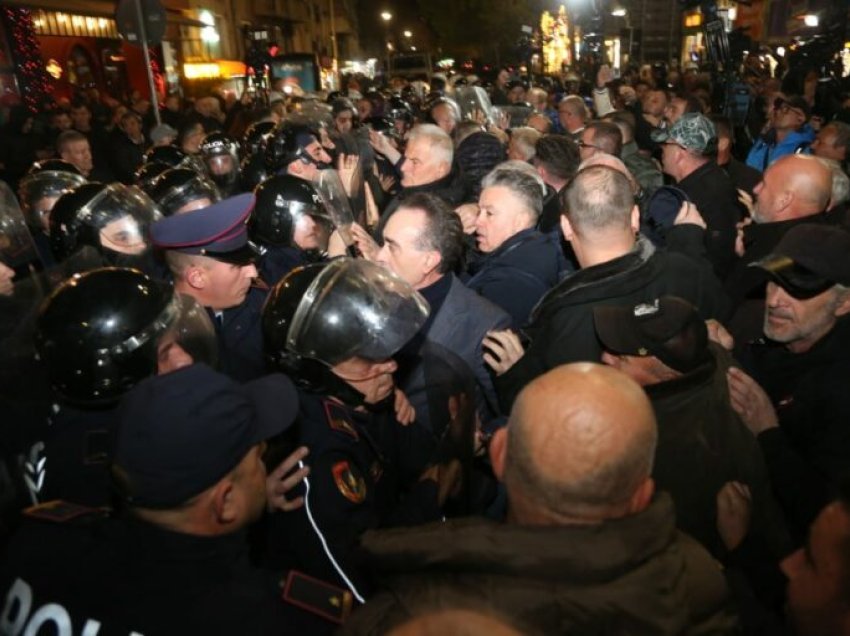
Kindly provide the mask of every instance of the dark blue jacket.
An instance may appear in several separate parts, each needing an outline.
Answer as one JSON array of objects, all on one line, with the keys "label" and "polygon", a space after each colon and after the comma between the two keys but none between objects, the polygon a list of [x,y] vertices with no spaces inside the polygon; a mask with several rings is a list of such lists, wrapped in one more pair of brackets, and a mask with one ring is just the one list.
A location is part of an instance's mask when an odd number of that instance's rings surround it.
[{"label": "dark blue jacket", "polygon": [[467,286],[503,309],[511,316],[513,328],[518,329],[526,323],[533,308],[546,292],[557,284],[570,270],[555,234],[544,234],[535,229],[528,229],[515,234],[494,251],[471,264],[469,268],[470,277],[466,281]]}]

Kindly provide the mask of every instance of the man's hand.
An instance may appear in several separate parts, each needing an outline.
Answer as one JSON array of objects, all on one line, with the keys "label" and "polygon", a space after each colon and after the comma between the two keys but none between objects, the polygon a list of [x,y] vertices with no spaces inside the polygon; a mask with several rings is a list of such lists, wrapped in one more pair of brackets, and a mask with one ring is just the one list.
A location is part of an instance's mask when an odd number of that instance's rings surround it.
[{"label": "man's hand", "polygon": [[744,231],[746,227],[752,223],[752,216],[748,216],[736,224],[736,229],[735,252],[738,257],[743,257],[746,251],[744,239]]},{"label": "man's hand", "polygon": [[2,263],[0,263],[0,295],[8,296],[12,295],[14,288],[13,277],[14,279],[15,274],[14,270]]},{"label": "man's hand", "polygon": [[706,222],[700,214],[696,205],[688,201],[684,201],[677,215],[674,220],[674,225],[693,224],[705,229],[707,228]]},{"label": "man's hand", "polygon": [[770,399],[759,384],[751,377],[739,368],[731,367],[727,373],[727,382],[729,389],[731,405],[754,435],[778,426],[778,417]]},{"label": "man's hand", "polygon": [[[368,227],[375,227],[380,220],[380,213],[369,182],[364,182],[365,214],[365,222]],[[394,182],[393,177],[388,178]]]},{"label": "man's hand", "polygon": [[746,191],[742,189],[737,189],[738,196],[738,200],[747,210],[747,217],[752,218],[754,209],[754,201],[751,195]]},{"label": "man's hand", "polygon": [[369,134],[369,138],[370,144],[376,152],[386,157],[388,161],[395,165],[401,157],[401,153],[392,146],[387,136],[379,132],[370,129]]},{"label": "man's hand", "polygon": [[368,231],[358,224],[354,222],[350,228],[351,235],[355,244],[365,259],[371,261],[375,261],[377,257],[380,247],[371,236]]},{"label": "man's hand", "polygon": [[734,338],[720,322],[714,319],[708,319],[705,322],[707,328],[709,340],[713,341],[728,351],[732,351],[734,347]]},{"label": "man's hand", "polygon": [[607,84],[613,80],[613,75],[610,66],[606,64],[602,64],[599,69],[596,76],[596,84],[597,88],[604,88]]},{"label": "man's hand", "polygon": [[415,421],[416,415],[414,407],[412,406],[404,392],[397,388],[395,388],[395,394],[394,409],[396,420],[405,427]]},{"label": "man's hand", "polygon": [[485,350],[483,356],[485,362],[495,372],[497,376],[505,373],[523,356],[525,352],[517,334],[509,330],[491,331],[486,334],[483,340],[482,345]]},{"label": "man's hand", "polygon": [[477,203],[464,203],[454,210],[461,220],[464,234],[474,234],[476,227],[476,221],[479,214],[479,207]]},{"label": "man's hand", "polygon": [[266,478],[266,487],[267,509],[271,512],[278,510],[288,512],[300,508],[304,502],[303,496],[292,499],[287,499],[285,494],[301,483],[311,470],[308,466],[304,466],[289,474],[309,453],[307,447],[299,447],[281,462]]},{"label": "man's hand", "polygon": [[749,487],[739,482],[731,481],[724,484],[716,496],[717,514],[717,526],[718,532],[726,548],[731,551],[739,546],[748,533],[751,519],[752,499]]},{"label": "man's hand", "polygon": [[337,163],[337,171],[345,193],[349,198],[353,196],[354,185],[359,167],[359,156],[355,154],[350,155],[340,154]]}]

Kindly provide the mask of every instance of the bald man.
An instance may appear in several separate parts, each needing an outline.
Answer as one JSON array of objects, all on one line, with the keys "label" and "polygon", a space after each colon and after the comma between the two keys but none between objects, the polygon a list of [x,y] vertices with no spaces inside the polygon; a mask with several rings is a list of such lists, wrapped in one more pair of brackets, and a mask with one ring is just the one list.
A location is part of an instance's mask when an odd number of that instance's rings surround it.
[{"label": "bald man", "polygon": [[507,427],[495,435],[489,448],[493,469],[506,487],[509,513],[505,524],[483,519],[454,520],[436,525],[371,533],[362,541],[382,582],[389,587],[353,615],[344,632],[353,634],[382,633],[410,617],[427,602],[428,609],[451,608],[473,603],[508,613],[513,620],[541,633],[600,633],[615,624],[619,633],[650,634],[732,633],[736,622],[727,609],[727,587],[714,561],[694,540],[675,531],[673,507],[667,495],[655,495],[651,473],[657,433],[651,405],[639,385],[618,370],[596,364],[581,363],[557,367],[530,383],[517,398]]},{"label": "bald man", "polygon": [[789,155],[780,158],[766,170],[761,181],[754,190],[756,199],[751,211],[751,222],[739,229],[737,247],[740,257],[725,282],[727,292],[738,309],[729,326],[736,339],[748,340],[759,336],[763,312],[763,279],[750,265],[771,253],[785,234],[792,228],[803,223],[836,223],[841,220],[825,214],[832,194],[832,175],[830,169],[815,157],[806,155]]}]

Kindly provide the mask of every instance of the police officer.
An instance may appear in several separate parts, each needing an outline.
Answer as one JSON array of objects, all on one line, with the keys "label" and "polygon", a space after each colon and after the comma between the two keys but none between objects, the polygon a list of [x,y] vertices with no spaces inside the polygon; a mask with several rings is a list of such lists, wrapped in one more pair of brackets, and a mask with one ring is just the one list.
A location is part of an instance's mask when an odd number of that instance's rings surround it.
[{"label": "police officer", "polygon": [[203,174],[192,169],[183,167],[166,170],[152,183],[149,193],[152,199],[156,201],[164,215],[169,216],[207,207],[213,203],[219,201],[222,197],[218,187]]},{"label": "police officer", "polygon": [[85,178],[71,163],[57,159],[53,159],[35,163],[20,182],[19,193],[20,204],[29,225],[40,258],[45,267],[53,266],[55,262],[49,245],[50,213],[58,198],[66,192],[86,182]]},{"label": "police officer", "polygon": [[254,207],[255,195],[246,193],[220,201],[204,208],[164,218],[152,226],[151,235],[154,245],[164,252],[164,256],[177,290],[191,296],[207,309],[216,327],[222,371],[240,382],[261,376],[265,370],[260,323],[260,313],[267,291],[254,284],[258,274],[255,263],[258,256],[256,249],[248,240],[246,223]]},{"label": "police officer", "polygon": [[21,411],[32,409],[26,419],[10,416],[5,434],[19,440],[11,463],[20,480],[19,503],[30,505],[60,498],[95,507],[110,505],[111,497],[108,468],[112,450],[111,437],[115,421],[115,404],[129,389],[147,376],[172,370],[196,360],[215,365],[217,352],[213,328],[206,313],[190,298],[175,293],[171,286],[151,279],[135,269],[105,268],[75,275],[58,286],[47,299],[34,323],[34,343],[40,365],[33,369],[15,368],[24,378],[14,378],[7,368],[3,374],[3,400]]},{"label": "police officer", "polygon": [[163,216],[150,198],[136,188],[119,183],[106,184],[98,182],[85,183],[62,195],[56,202],[50,216],[50,247],[57,262],[69,261],[68,266],[76,272],[102,265],[135,267],[156,276],[157,270],[151,254],[148,232],[151,225]]},{"label": "police officer", "polygon": [[198,171],[203,171],[204,167],[201,161],[196,157],[183,151],[175,145],[154,146],[145,154],[143,163],[160,162],[165,163],[174,168],[187,168]]},{"label": "police officer", "polygon": [[310,476],[304,481],[304,508],[291,512],[273,514],[270,522],[268,562],[274,567],[285,567],[348,589],[361,603],[369,586],[363,571],[359,569],[353,551],[361,534],[367,529],[385,525],[422,523],[440,517],[441,488],[450,481],[448,472],[431,467],[400,500],[398,453],[396,408],[401,402],[391,376],[397,367],[391,356],[420,329],[428,314],[427,302],[407,284],[388,271],[368,261],[341,257],[326,264],[315,264],[294,270],[271,291],[263,316],[263,329],[269,357],[279,369],[290,375],[299,388],[299,412],[296,429],[298,444],[309,447]]},{"label": "police officer", "polygon": [[275,123],[271,121],[260,121],[249,126],[242,140],[241,149],[243,154],[240,166],[240,181],[243,191],[252,191],[270,175],[266,165],[265,156],[266,146],[276,127]]},{"label": "police officer", "polygon": [[260,266],[263,280],[272,286],[296,267],[321,258],[327,246],[324,239],[328,235],[332,225],[331,218],[314,187],[306,181],[290,175],[276,175],[262,182],[255,191],[256,204],[248,224],[249,237],[264,251]]},{"label": "police officer", "polygon": [[[298,407],[291,383],[280,373],[243,386],[199,363],[148,379],[129,392],[120,410],[116,433],[113,473],[123,509],[112,519],[68,502],[55,502],[28,511],[26,523],[0,562],[0,629],[5,633],[70,633],[71,625],[77,633],[152,634],[264,634],[315,633],[311,625],[300,619],[294,607],[281,599],[283,585],[279,577],[254,570],[249,564],[244,531],[266,508],[266,472],[261,457],[263,441],[289,426]],[[350,599],[339,597],[336,605],[350,604]]]},{"label": "police officer", "polygon": [[200,146],[200,155],[210,179],[217,185],[223,197],[227,198],[239,193],[240,189],[239,176],[239,146],[237,142],[228,136],[220,132],[212,132],[205,137]]},{"label": "police officer", "polygon": [[321,143],[320,132],[316,127],[298,122],[283,121],[268,141],[265,152],[266,166],[269,172],[273,174],[290,174],[309,181],[315,180],[319,170],[329,168],[331,164],[331,158]]},{"label": "police officer", "polygon": [[161,161],[153,161],[142,164],[136,171],[134,175],[134,184],[149,196],[152,195],[153,186],[159,176],[172,167],[170,165]]}]

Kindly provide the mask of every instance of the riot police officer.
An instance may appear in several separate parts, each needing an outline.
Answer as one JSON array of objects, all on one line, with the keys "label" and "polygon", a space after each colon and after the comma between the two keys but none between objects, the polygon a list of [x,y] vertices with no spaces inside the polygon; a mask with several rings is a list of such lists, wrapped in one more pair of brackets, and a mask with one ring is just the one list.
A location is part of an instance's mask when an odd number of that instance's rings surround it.
[{"label": "riot police officer", "polygon": [[268,559],[270,566],[290,568],[342,587],[347,587],[361,603],[369,585],[364,572],[359,569],[352,553],[360,535],[369,528],[397,524],[421,523],[440,517],[440,498],[446,474],[432,469],[414,483],[401,501],[398,477],[398,424],[395,411],[400,399],[391,376],[397,367],[391,356],[417,332],[428,316],[428,304],[409,285],[390,272],[371,262],[342,257],[325,264],[315,264],[294,270],[272,290],[262,316],[267,355],[277,368],[289,374],[299,388],[299,413],[296,426],[297,444],[309,447],[310,476],[304,481],[303,509],[271,515]]},{"label": "riot police officer", "polygon": [[266,165],[265,156],[266,146],[276,127],[275,123],[271,121],[260,121],[249,126],[243,137],[241,146],[242,156],[240,167],[240,181],[243,191],[252,191],[271,174]]},{"label": "riot police officer", "polygon": [[62,195],[53,207],[50,217],[50,246],[56,261],[65,262],[73,271],[80,271],[102,265],[131,266],[156,276],[158,272],[152,258],[148,233],[151,224],[163,216],[150,198],[138,189],[119,183],[106,184],[97,182],[85,183]]},{"label": "riot police officer", "polygon": [[58,198],[63,194],[86,182],[85,178],[71,163],[57,159],[53,159],[35,163],[20,182],[19,189],[19,200],[32,234],[40,258],[46,268],[56,264],[49,246],[50,213]]},{"label": "riot police officer", "polygon": [[205,136],[200,146],[200,155],[207,173],[210,178],[217,186],[223,197],[227,198],[239,193],[240,189],[239,176],[239,146],[237,142],[221,132],[214,132]]},{"label": "riot police officer", "polygon": [[332,225],[330,216],[312,184],[291,175],[276,175],[262,182],[255,190],[256,203],[248,224],[248,230],[251,240],[258,245],[263,253],[260,265],[263,280],[272,286],[296,267],[321,258],[326,248],[324,237],[328,235]]},{"label": "riot police officer", "polygon": [[191,169],[183,167],[166,170],[152,183],[149,193],[151,197],[157,204],[165,216],[170,216],[204,208],[220,200],[222,196],[217,186],[202,173]]},{"label": "riot police officer", "polygon": [[[205,312],[192,298],[176,294],[171,285],[160,283],[133,269],[103,268],[75,275],[58,286],[44,303],[34,323],[34,345],[40,365],[24,381],[32,386],[18,393],[9,387],[23,383],[4,372],[3,400],[20,407],[27,401],[24,395],[36,393],[32,401],[38,412],[27,427],[22,426],[14,466],[21,478],[23,503],[32,505],[59,498],[94,507],[110,505],[109,464],[116,402],[140,380],[156,373],[172,371],[194,361],[216,364],[217,354],[213,326]],[[23,421],[12,417],[9,426],[23,425]],[[33,390],[41,377],[43,384],[41,393]]]},{"label": "riot police officer", "polygon": [[321,137],[318,129],[305,123],[285,121],[280,124],[267,143],[265,155],[267,169],[273,174],[290,174],[309,181],[313,180],[321,169],[330,168],[331,158],[321,143]]}]

